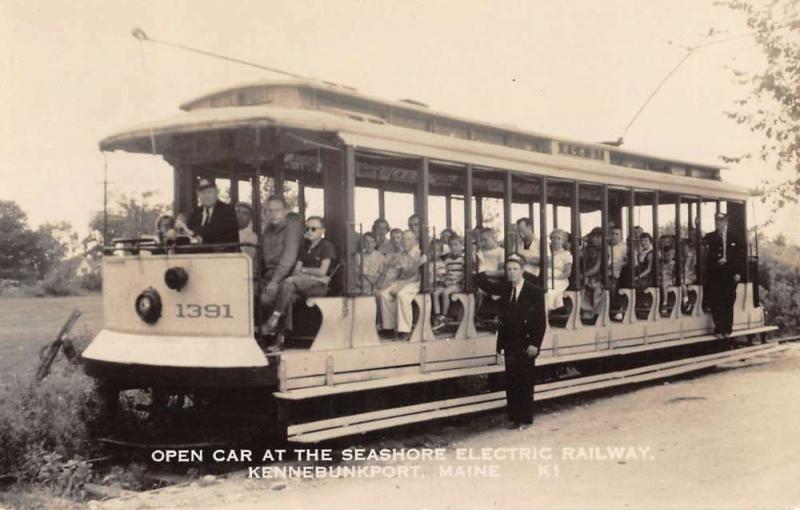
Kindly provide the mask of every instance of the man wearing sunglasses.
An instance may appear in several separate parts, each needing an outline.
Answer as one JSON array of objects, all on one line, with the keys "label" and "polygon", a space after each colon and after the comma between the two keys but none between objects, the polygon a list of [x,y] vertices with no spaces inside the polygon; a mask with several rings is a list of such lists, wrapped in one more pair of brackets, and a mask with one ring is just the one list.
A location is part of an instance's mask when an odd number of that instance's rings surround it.
[{"label": "man wearing sunglasses", "polygon": [[267,349],[271,352],[279,350],[286,336],[291,335],[292,323],[291,310],[295,301],[312,297],[325,296],[328,292],[330,277],[336,257],[336,250],[333,244],[324,238],[325,232],[324,218],[317,216],[311,216],[306,221],[304,240],[300,249],[292,274],[281,283],[278,293],[274,310],[267,322],[264,334],[268,336],[275,335],[280,331],[281,322],[283,322],[283,335],[278,335],[276,342]]}]

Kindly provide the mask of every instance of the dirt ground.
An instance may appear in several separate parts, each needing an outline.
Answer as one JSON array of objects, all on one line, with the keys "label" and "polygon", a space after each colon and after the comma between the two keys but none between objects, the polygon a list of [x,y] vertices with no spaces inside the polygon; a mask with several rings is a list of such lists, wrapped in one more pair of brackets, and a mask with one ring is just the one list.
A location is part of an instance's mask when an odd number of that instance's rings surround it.
[{"label": "dirt ground", "polygon": [[[448,508],[797,508],[800,504],[800,345],[792,345],[788,351],[732,364],[701,375],[614,392],[599,397],[575,399],[541,407],[534,426],[526,431],[504,429],[501,415],[469,417],[390,434],[389,440],[360,438],[336,446],[360,445],[367,448],[445,446],[447,461],[365,463],[370,466],[392,469],[415,466],[417,477],[379,476],[373,478],[311,479],[253,479],[240,472],[206,484],[200,482],[92,504],[89,508],[208,508],[355,509]],[[551,458],[535,460],[460,461],[455,458],[459,449],[493,448],[492,452],[530,450]],[[468,465],[497,468],[476,478],[448,476],[440,469],[454,469]],[[613,447],[622,447],[626,458],[608,458]]]},{"label": "dirt ground", "polygon": [[53,341],[73,309],[78,308],[83,314],[72,330],[72,335],[90,336],[98,332],[102,325],[102,297],[97,295],[55,298],[0,298],[0,374],[6,375],[11,373],[20,374],[33,372],[38,362],[38,351],[43,345]]}]

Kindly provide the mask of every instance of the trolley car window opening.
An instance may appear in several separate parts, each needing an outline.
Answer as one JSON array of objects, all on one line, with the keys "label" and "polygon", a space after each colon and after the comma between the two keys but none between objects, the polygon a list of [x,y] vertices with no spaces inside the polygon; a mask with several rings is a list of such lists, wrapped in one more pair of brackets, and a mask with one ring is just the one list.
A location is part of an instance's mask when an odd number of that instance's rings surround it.
[{"label": "trolley car window opening", "polygon": [[451,219],[451,230],[463,237],[465,233],[464,220],[464,198],[460,195],[451,195],[450,203]]},{"label": "trolley car window opening", "polygon": [[405,230],[408,228],[407,223],[408,219],[414,212],[414,196],[412,193],[391,191],[385,191],[385,200],[387,204],[391,204],[387,207],[386,214],[386,218],[391,228],[398,228]]},{"label": "trolley car window opening", "polygon": [[300,186],[298,181],[287,179],[284,180],[283,187],[283,195],[287,202],[291,211],[302,215],[299,200],[299,190]]},{"label": "trolley car window opening", "polygon": [[312,186],[304,186],[305,202],[305,217],[316,216],[324,216],[325,212],[324,203],[325,205],[325,192],[323,188]]},{"label": "trolley car window opening", "polygon": [[381,217],[379,199],[379,189],[371,187],[357,186],[355,189],[355,229],[357,233],[367,232],[370,231],[374,221]]}]

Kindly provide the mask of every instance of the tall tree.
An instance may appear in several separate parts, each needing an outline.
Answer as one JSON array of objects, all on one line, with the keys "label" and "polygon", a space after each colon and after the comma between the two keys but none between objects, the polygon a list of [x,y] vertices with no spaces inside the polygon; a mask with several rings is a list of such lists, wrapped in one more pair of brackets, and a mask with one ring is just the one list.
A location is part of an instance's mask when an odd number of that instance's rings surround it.
[{"label": "tall tree", "polygon": [[[752,88],[749,96],[737,101],[737,111],[729,112],[728,116],[740,124],[747,125],[752,131],[764,134],[765,140],[761,147],[759,156],[763,161],[775,164],[778,169],[786,172],[785,177],[775,182],[764,182],[757,192],[763,202],[771,202],[773,211],[783,207],[788,202],[796,202],[800,189],[800,0],[773,0],[763,1],[741,0],[725,0],[718,3],[742,14],[764,54],[767,66],[760,72],[752,73],[733,70],[739,82]],[[729,162],[737,162],[753,155],[746,154],[742,156],[724,158]]]},{"label": "tall tree", "polygon": [[36,262],[38,247],[38,239],[35,233],[30,230],[25,212],[13,201],[0,201],[0,280],[5,278],[22,280],[36,277]]},{"label": "tall tree", "polygon": [[78,234],[74,232],[70,223],[66,222],[59,222],[55,223],[47,223],[40,226],[35,232],[37,239],[37,248],[35,265],[41,279],[59,263],[69,255],[73,254],[77,251],[78,241]]}]

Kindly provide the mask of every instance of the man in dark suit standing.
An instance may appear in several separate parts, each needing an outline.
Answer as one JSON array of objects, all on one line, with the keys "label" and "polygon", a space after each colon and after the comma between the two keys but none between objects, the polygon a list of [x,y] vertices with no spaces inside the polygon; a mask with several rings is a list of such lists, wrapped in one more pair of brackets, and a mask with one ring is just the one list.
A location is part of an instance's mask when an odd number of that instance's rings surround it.
[{"label": "man in dark suit standing", "polygon": [[200,237],[202,244],[231,244],[239,242],[239,229],[234,208],[228,204],[219,200],[218,190],[214,181],[202,177],[198,182],[197,191],[200,207],[193,210],[188,219],[187,225],[194,235]]},{"label": "man in dark suit standing", "polygon": [[704,288],[704,300],[710,307],[715,328],[714,333],[726,338],[731,334],[733,322],[733,308],[736,298],[736,292],[737,284],[741,281],[746,261],[746,247],[743,240],[737,235],[728,229],[728,216],[723,213],[716,213],[715,218],[715,231],[705,235],[703,239],[707,249],[706,262],[706,278]]},{"label": "man in dark suit standing", "polygon": [[538,356],[546,328],[547,314],[545,304],[545,291],[524,278],[525,258],[518,254],[512,254],[505,262],[506,280],[495,282],[490,281],[484,273],[478,273],[476,281],[477,285],[488,294],[500,296],[502,305],[499,317],[500,325],[497,336],[497,353],[504,351],[506,380],[507,412],[511,424],[509,428],[525,428],[533,422],[533,398],[535,358]]}]

